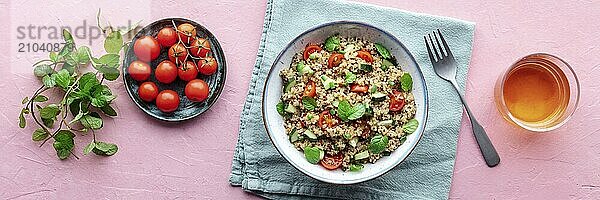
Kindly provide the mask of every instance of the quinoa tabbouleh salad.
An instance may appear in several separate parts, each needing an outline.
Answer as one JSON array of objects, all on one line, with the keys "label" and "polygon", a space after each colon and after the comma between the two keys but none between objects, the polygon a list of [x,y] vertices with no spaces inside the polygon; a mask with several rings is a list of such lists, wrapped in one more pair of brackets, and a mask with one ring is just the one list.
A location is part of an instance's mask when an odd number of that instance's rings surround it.
[{"label": "quinoa tabbouleh salad", "polygon": [[350,38],[333,35],[322,44],[310,44],[301,52],[295,54],[291,66],[281,70],[280,75],[284,81],[284,85],[281,100],[277,105],[277,112],[284,117],[285,130],[295,148],[302,152],[309,163],[320,164],[327,169],[332,170],[340,168],[345,171],[360,171],[365,163],[374,163],[383,156],[389,155],[405,141],[407,136],[416,130],[419,122],[415,119],[416,107],[412,91],[412,77],[398,66],[395,59],[383,45],[371,43],[360,38]]}]

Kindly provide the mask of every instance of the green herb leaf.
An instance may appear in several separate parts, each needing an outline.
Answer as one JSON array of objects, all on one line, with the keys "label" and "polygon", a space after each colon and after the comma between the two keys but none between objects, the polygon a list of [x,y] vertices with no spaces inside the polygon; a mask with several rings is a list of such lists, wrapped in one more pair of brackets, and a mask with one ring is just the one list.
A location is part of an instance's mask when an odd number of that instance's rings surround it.
[{"label": "green herb leaf", "polygon": [[109,81],[113,81],[117,79],[119,77],[120,73],[119,69],[115,67],[105,67],[100,69],[102,70],[98,70],[103,73],[103,77],[107,80]]},{"label": "green herb leaf", "polygon": [[48,99],[46,96],[42,95],[38,95],[32,100],[35,102],[46,102]]},{"label": "green herb leaf", "polygon": [[95,130],[102,128],[103,124],[102,118],[100,117],[98,113],[94,112],[92,112],[88,114],[82,116],[80,120],[81,124],[86,128],[90,129]]},{"label": "green herb leaf", "polygon": [[43,77],[47,75],[52,74],[54,71],[50,65],[44,64],[40,64],[34,67],[34,75],[38,77]]},{"label": "green herb leaf", "polygon": [[83,150],[83,154],[86,155],[90,153],[96,146],[96,143],[92,141],[92,142],[89,143]]},{"label": "green herb leaf", "polygon": [[58,105],[54,104],[50,104],[40,109],[40,117],[43,119],[50,119],[55,120],[57,115],[60,113],[60,110]]},{"label": "green herb leaf", "polygon": [[56,52],[53,51],[49,53],[49,57],[52,62],[56,62],[58,61],[58,57]]},{"label": "green herb leaf", "polygon": [[371,139],[370,144],[368,148],[370,152],[374,154],[378,154],[384,151],[387,147],[389,141],[387,136],[377,135]]},{"label": "green herb leaf", "polygon": [[350,73],[349,71],[345,73],[345,82],[346,84],[350,84],[354,82],[355,80],[356,82],[357,76],[351,72]]},{"label": "green herb leaf", "polygon": [[109,105],[107,105],[105,106],[101,108],[100,108],[102,112],[108,116],[115,117],[113,116],[117,116],[117,112]]},{"label": "green herb leaf", "polygon": [[65,69],[63,69],[58,72],[53,74],[52,73],[52,77],[58,86],[66,90],[73,81],[73,79],[70,75],[69,71]]},{"label": "green herb leaf", "polygon": [[109,33],[105,40],[104,45],[105,50],[107,53],[118,54],[121,49],[121,48],[123,45],[123,39],[121,33],[118,31],[114,31]]},{"label": "green herb leaf", "polygon": [[361,70],[367,72],[372,72],[373,70],[373,69],[372,65],[368,64],[361,64],[360,67]]},{"label": "green herb leaf", "polygon": [[32,140],[35,141],[41,141],[47,138],[49,135],[48,133],[43,130],[45,129],[39,128],[35,130],[32,135]]},{"label": "green herb leaf", "polygon": [[26,109],[22,109],[19,116],[19,127],[21,128],[25,128],[26,124],[26,121],[24,116]]},{"label": "green herb leaf", "polygon": [[376,43],[375,46],[379,54],[385,59],[389,59],[391,58],[391,54],[390,53],[383,45]]},{"label": "green herb leaf", "polygon": [[111,104],[109,103],[117,97],[113,96],[108,86],[104,85],[97,85],[92,93],[91,103],[92,105],[93,106],[97,108],[101,108],[109,104]]},{"label": "green herb leaf", "polygon": [[95,147],[92,151],[97,155],[108,156],[115,155],[113,154],[117,153],[118,149],[117,145],[110,143],[100,142],[96,142]]},{"label": "green herb leaf", "polygon": [[94,60],[95,64],[106,65],[110,67],[114,67],[114,68],[118,67],[119,63],[120,56],[117,54],[106,54],[97,59]]},{"label": "green herb leaf", "polygon": [[357,104],[352,108],[352,112],[348,117],[349,120],[355,120],[361,118],[365,113],[366,109],[364,105],[365,104]]},{"label": "green herb leaf", "polygon": [[53,77],[49,75],[47,75],[42,78],[42,81],[44,85],[45,86],[50,88],[55,86],[56,84],[56,83]]},{"label": "green herb leaf", "polygon": [[333,36],[330,36],[330,37],[326,39],[325,44],[325,49],[330,52],[336,51],[335,50],[340,48],[340,38],[336,35]]},{"label": "green herb leaf", "polygon": [[79,80],[79,89],[82,91],[91,92],[93,88],[99,85],[99,82],[94,73],[90,72],[88,72],[81,76]]},{"label": "green herb leaf", "polygon": [[66,159],[70,155],[72,150],[74,146],[74,141],[73,139],[75,136],[71,131],[67,130],[59,130],[54,137],[54,141],[53,146],[57,153],[57,156],[61,159]]},{"label": "green herb leaf", "polygon": [[54,119],[46,119],[42,118],[42,120],[43,124],[47,127],[52,128],[55,121]]},{"label": "green herb leaf", "polygon": [[406,92],[408,92],[412,90],[413,83],[412,78],[409,73],[404,73],[401,77],[401,89]]},{"label": "green herb leaf", "polygon": [[276,106],[277,111],[281,116],[285,116],[286,115],[285,108],[285,104],[283,102],[279,102]]},{"label": "green herb leaf", "polygon": [[77,58],[78,64],[87,64],[90,60],[91,51],[90,51],[89,47],[85,46],[80,46],[77,50]]},{"label": "green herb leaf", "polygon": [[308,162],[312,164],[316,164],[323,158],[324,154],[324,152],[320,149],[316,147],[310,147],[308,146],[304,148],[304,155]]},{"label": "green herb leaf", "polygon": [[29,98],[27,96],[23,98],[22,103],[23,104],[27,104],[25,103],[29,102]]},{"label": "green herb leaf", "polygon": [[354,172],[360,171],[365,167],[361,164],[357,164],[359,163],[355,164],[351,164],[349,167],[349,171]]},{"label": "green herb leaf", "polygon": [[403,125],[402,128],[404,133],[410,134],[414,132],[415,132],[418,127],[419,123],[416,119],[412,118],[414,119],[407,120],[409,121]]},{"label": "green herb leaf", "polygon": [[307,96],[303,96],[305,97],[302,97],[302,102],[305,109],[312,111],[316,109],[317,105],[317,103],[315,99],[311,97]]},{"label": "green herb leaf", "polygon": [[74,42],[73,38],[71,34],[67,29],[63,29],[62,33],[64,41],[67,43],[75,44],[74,43]]},{"label": "green herb leaf", "polygon": [[352,114],[353,110],[352,106],[351,106],[347,100],[343,100],[338,103],[338,110],[337,108],[338,117],[344,121],[348,121],[349,116]]}]

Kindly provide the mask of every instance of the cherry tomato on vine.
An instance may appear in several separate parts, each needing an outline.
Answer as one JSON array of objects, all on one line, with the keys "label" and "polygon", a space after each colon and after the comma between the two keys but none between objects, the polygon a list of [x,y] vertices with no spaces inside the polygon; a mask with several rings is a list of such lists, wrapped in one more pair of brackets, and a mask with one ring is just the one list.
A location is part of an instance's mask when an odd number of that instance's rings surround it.
[{"label": "cherry tomato on vine", "polygon": [[167,113],[175,111],[179,107],[180,99],[179,95],[174,91],[172,90],[163,90],[157,95],[156,100],[156,105],[162,112],[166,112]]},{"label": "cherry tomato on vine", "polygon": [[320,46],[312,44],[308,44],[310,45],[306,46],[303,54],[304,60],[307,60],[312,53],[321,51],[323,49]]},{"label": "cherry tomato on vine", "polygon": [[210,75],[214,74],[217,70],[218,65],[215,59],[214,58],[209,56],[205,59],[198,61],[199,71],[201,74],[206,75]]},{"label": "cherry tomato on vine", "polygon": [[158,81],[162,83],[168,84],[174,82],[178,75],[178,70],[176,65],[173,62],[166,60],[158,64],[158,65],[155,70],[155,76]]},{"label": "cherry tomato on vine", "polygon": [[312,81],[310,81],[306,84],[305,89],[303,93],[303,96],[314,97],[316,96],[316,86],[314,82]]},{"label": "cherry tomato on vine", "polygon": [[325,154],[324,158],[321,160],[320,164],[324,167],[329,170],[334,170],[340,167],[342,163],[343,158],[342,154],[337,154],[332,156],[328,154]]},{"label": "cherry tomato on vine", "polygon": [[373,62],[373,57],[370,53],[366,51],[360,50],[361,51],[357,51],[357,57],[358,57],[364,60],[369,63]]},{"label": "cherry tomato on vine", "polygon": [[160,30],[157,35],[157,40],[162,47],[169,47],[177,43],[178,39],[177,33],[174,28],[166,27]]},{"label": "cherry tomato on vine", "polygon": [[210,90],[208,84],[204,81],[200,79],[195,79],[191,81],[186,84],[185,91],[184,91],[186,96],[190,101],[197,102],[201,102],[208,98],[209,90]]},{"label": "cherry tomato on vine", "polygon": [[394,90],[392,95],[390,95],[390,99],[389,110],[392,111],[399,111],[403,108],[405,104],[405,100],[403,95],[402,93],[395,90]]},{"label": "cherry tomato on vine", "polygon": [[193,39],[196,35],[196,28],[192,25],[188,23],[185,23],[178,26],[177,27],[178,34],[182,41],[183,42],[187,44],[190,44],[193,40]]},{"label": "cherry tomato on vine", "polygon": [[182,80],[186,81],[190,81],[196,78],[198,74],[198,70],[196,64],[193,64],[195,63],[191,61],[187,61],[185,64],[181,64],[178,68],[178,77]]},{"label": "cherry tomato on vine", "polygon": [[188,54],[188,52],[184,45],[180,43],[174,44],[176,45],[171,46],[168,52],[168,56],[170,61],[174,63],[179,64],[183,63],[185,61]]},{"label": "cherry tomato on vine", "polygon": [[328,62],[328,67],[331,68],[339,66],[344,58],[344,54],[334,53],[329,57]]},{"label": "cherry tomato on vine", "polygon": [[139,97],[143,100],[147,102],[151,102],[155,100],[159,92],[158,88],[156,84],[152,82],[145,82],[139,85],[138,91]]},{"label": "cherry tomato on vine", "polygon": [[147,62],[149,62],[155,59],[159,56],[160,52],[160,45],[157,40],[152,37],[148,36],[143,36],[135,41],[134,46],[134,52],[137,58],[142,61]]},{"label": "cherry tomato on vine", "polygon": [[150,77],[152,69],[151,68],[147,63],[140,61],[137,60],[132,62],[131,63],[128,68],[128,72],[130,77],[137,81],[144,81],[148,79]]},{"label": "cherry tomato on vine", "polygon": [[203,58],[205,58],[209,52],[210,52],[211,48],[210,42],[206,39],[202,38],[196,38],[192,43],[190,47],[190,52],[193,56]]}]

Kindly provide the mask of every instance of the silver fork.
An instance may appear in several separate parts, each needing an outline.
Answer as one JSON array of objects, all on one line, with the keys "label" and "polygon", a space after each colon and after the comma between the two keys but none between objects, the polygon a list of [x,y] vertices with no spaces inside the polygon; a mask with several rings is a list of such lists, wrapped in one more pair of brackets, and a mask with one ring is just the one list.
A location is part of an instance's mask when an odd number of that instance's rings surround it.
[{"label": "silver fork", "polygon": [[[442,35],[439,29],[437,29],[437,36],[435,31],[432,32],[435,39],[436,45],[431,35],[424,36],[429,56],[435,71],[438,76],[450,82],[456,90],[466,110],[472,125],[473,132],[484,159],[489,167],[493,167],[499,164],[500,159],[498,154],[482,126],[477,121],[468,107],[464,96],[460,92],[455,78],[457,69],[456,61],[452,54],[448,45]],[[441,40],[443,47],[440,43]]]}]

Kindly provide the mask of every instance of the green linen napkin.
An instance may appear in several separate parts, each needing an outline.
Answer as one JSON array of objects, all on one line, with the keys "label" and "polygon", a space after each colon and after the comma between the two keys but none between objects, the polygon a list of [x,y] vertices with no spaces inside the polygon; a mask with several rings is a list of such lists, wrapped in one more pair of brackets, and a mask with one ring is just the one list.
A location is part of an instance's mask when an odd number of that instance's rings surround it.
[{"label": "green linen napkin", "polygon": [[[442,31],[458,63],[458,83],[464,85],[472,48],[474,23],[443,17],[414,13],[388,8],[359,3],[329,0],[311,1],[287,0],[268,0],[263,32],[255,65],[250,83],[248,95],[242,113],[238,140],[233,159],[230,183],[234,186],[240,186],[245,190],[268,198],[279,199],[312,199],[329,198],[354,199],[447,199],[454,165],[457,139],[462,113],[462,104],[450,84],[435,75],[428,57],[423,36],[438,28]],[[365,22],[381,28],[393,34],[411,51],[424,73],[429,93],[429,117],[423,138],[406,160],[386,174],[370,181],[352,185],[337,185],[321,182],[304,175],[289,164],[278,152],[268,138],[261,116],[261,98],[266,76],[277,54],[295,37],[306,30],[317,25],[336,20],[351,20]]]}]

